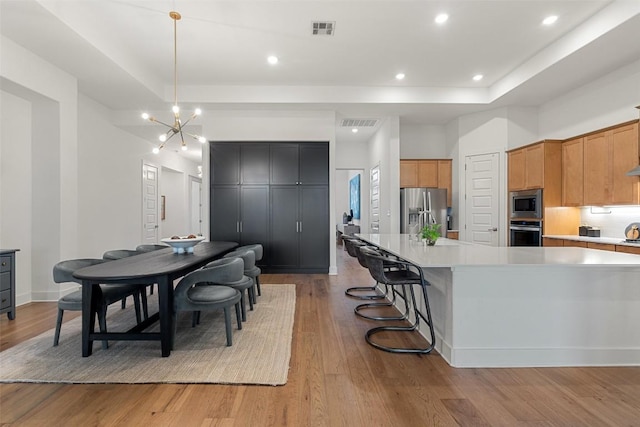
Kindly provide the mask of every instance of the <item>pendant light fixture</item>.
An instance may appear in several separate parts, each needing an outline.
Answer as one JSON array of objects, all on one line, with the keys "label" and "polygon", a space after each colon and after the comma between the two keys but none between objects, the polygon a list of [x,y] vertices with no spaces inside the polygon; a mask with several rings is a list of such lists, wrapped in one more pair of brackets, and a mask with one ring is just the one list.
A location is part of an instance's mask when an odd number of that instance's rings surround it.
[{"label": "pendant light fixture", "polygon": [[174,119],[173,125],[168,124],[161,121],[150,115],[146,112],[142,114],[142,118],[162,125],[169,129],[165,133],[159,136],[160,144],[152,150],[157,155],[161,149],[165,147],[166,142],[175,135],[179,134],[181,142],[181,149],[186,152],[187,146],[184,140],[185,134],[197,140],[202,143],[206,143],[206,138],[186,132],[184,128],[190,121],[201,114],[201,110],[197,107],[191,117],[183,123],[180,117],[180,109],[178,105],[177,92],[177,21],[181,19],[181,15],[177,11],[172,11],[168,14],[173,21],[174,33],[174,104],[172,108]]}]

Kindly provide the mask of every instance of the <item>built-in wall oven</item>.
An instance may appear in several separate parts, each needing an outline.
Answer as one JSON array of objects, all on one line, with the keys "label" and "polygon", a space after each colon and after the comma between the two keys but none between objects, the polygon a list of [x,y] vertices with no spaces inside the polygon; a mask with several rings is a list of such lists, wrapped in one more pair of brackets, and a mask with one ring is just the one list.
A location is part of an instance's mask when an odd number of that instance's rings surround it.
[{"label": "built-in wall oven", "polygon": [[510,192],[510,218],[541,219],[543,214],[542,207],[542,189],[536,189],[534,190],[529,190]]},{"label": "built-in wall oven", "polygon": [[542,225],[541,221],[525,220],[510,220],[510,246],[542,246]]}]

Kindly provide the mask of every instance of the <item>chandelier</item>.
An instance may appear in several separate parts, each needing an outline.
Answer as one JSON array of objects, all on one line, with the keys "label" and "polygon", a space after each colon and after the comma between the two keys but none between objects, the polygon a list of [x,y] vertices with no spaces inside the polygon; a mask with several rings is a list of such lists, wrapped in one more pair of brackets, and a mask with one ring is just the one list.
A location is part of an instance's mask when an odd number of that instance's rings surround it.
[{"label": "chandelier", "polygon": [[174,118],[174,122],[172,125],[161,121],[145,112],[141,116],[145,120],[163,125],[168,129],[166,133],[159,135],[160,145],[153,149],[153,153],[158,154],[165,145],[167,141],[175,135],[179,135],[181,142],[181,149],[186,152],[187,146],[184,140],[184,135],[188,135],[202,143],[206,143],[206,138],[186,132],[184,128],[190,121],[201,114],[201,111],[198,107],[191,116],[183,123],[180,117],[180,109],[178,105],[177,94],[177,21],[181,19],[181,15],[175,11],[171,11],[169,15],[173,21],[174,33],[174,103],[172,110]]}]

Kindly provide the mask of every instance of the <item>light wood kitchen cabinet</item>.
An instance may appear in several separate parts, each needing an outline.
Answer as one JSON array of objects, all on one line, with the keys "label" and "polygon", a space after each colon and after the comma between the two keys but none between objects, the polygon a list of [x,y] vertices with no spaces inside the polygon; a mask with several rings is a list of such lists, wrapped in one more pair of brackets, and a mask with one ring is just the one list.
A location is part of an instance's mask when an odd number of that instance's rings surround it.
[{"label": "light wood kitchen cabinet", "polygon": [[418,187],[418,160],[400,160],[400,188],[411,187]]},{"label": "light wood kitchen cabinet", "polygon": [[587,244],[587,248],[594,249],[611,251],[615,251],[616,249],[616,245],[612,244],[601,243],[593,242],[588,242]]},{"label": "light wood kitchen cabinet", "polygon": [[445,188],[447,191],[447,206],[452,206],[452,159],[446,159],[444,160],[438,160],[438,188]]},{"label": "light wood kitchen cabinet", "polygon": [[[563,145],[563,206],[616,205],[633,205],[640,204],[640,178],[636,176],[626,176],[626,172],[638,165],[639,160],[638,122],[621,125],[566,141]],[[582,157],[582,165],[579,164]]]},{"label": "light wood kitchen cabinet", "polygon": [[516,149],[508,152],[508,185],[509,191],[515,191],[533,189],[544,189],[543,196],[543,206],[548,207],[561,206],[561,186],[562,160],[561,156],[562,140],[545,140],[540,142]]},{"label": "light wood kitchen cabinet", "polygon": [[574,240],[564,239],[563,242],[563,246],[568,247],[578,247],[587,248],[588,246],[587,242]]},{"label": "light wood kitchen cabinet", "polygon": [[438,188],[438,160],[419,160],[418,163],[418,187]]},{"label": "light wood kitchen cabinet", "polygon": [[640,255],[640,247],[627,246],[623,245],[616,245],[616,251],[618,252],[622,252],[627,253]]},{"label": "light wood kitchen cabinet", "polygon": [[583,201],[584,191],[584,175],[583,144],[583,137],[566,140],[562,145],[562,206],[580,206],[584,205]]},{"label": "light wood kitchen cabinet", "polygon": [[542,245],[545,247],[563,247],[564,245],[564,239],[560,239],[554,238],[543,237],[543,240]]},{"label": "light wood kitchen cabinet", "polygon": [[610,143],[612,147],[611,162],[611,204],[640,204],[640,178],[637,176],[626,176],[627,172],[640,164],[640,159],[638,131],[638,123],[636,123],[620,127],[609,131]]},{"label": "light wood kitchen cabinet", "polygon": [[451,206],[452,180],[452,159],[421,159],[417,160],[400,160],[400,188],[420,187],[441,188],[447,189],[447,198],[448,206]]}]

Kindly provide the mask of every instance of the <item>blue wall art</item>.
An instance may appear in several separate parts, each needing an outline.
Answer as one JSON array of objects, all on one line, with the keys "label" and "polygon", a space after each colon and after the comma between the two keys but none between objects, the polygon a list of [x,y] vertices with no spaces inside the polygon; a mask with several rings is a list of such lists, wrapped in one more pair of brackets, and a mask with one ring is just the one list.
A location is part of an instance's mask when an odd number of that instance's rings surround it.
[{"label": "blue wall art", "polygon": [[360,219],[360,174],[354,176],[350,181],[350,208],[353,214],[353,219]]}]

